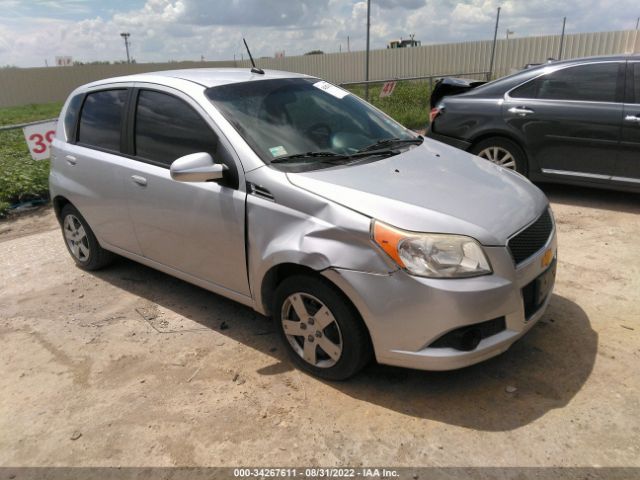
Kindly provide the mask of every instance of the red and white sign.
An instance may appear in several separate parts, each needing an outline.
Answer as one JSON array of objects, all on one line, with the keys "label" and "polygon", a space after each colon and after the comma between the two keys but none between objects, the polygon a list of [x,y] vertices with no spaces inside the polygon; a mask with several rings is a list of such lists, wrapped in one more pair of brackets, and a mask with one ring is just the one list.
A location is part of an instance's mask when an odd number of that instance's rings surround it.
[{"label": "red and white sign", "polygon": [[71,66],[73,65],[73,61],[71,56],[56,56],[55,59],[56,66]]},{"label": "red and white sign", "polygon": [[382,98],[386,97],[391,96],[396,86],[397,81],[387,81],[389,82],[385,82],[380,92],[380,93],[379,97]]},{"label": "red and white sign", "polygon": [[27,126],[23,128],[24,136],[30,151],[31,157],[35,160],[42,160],[50,158],[50,145],[55,135],[56,125],[56,121],[49,122],[32,125]]}]

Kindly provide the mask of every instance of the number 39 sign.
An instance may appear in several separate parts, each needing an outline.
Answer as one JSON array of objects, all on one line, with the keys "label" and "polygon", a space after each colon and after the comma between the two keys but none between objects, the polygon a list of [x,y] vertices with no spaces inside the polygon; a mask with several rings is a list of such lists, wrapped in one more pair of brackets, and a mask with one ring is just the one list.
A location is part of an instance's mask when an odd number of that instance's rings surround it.
[{"label": "number 39 sign", "polygon": [[23,130],[27,144],[29,148],[31,156],[34,160],[41,160],[49,158],[50,154],[50,144],[55,136],[56,122],[52,120],[52,122],[41,123],[24,127]]}]

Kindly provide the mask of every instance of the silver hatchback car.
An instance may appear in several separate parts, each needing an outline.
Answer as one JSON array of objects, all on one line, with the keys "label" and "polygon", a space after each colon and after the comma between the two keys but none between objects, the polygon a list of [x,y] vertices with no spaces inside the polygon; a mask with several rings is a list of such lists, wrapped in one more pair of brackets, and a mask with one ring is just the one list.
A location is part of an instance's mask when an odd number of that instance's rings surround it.
[{"label": "silver hatchback car", "polygon": [[359,371],[373,356],[379,363],[428,370],[446,370],[467,366],[502,353],[537,322],[549,302],[555,278],[556,240],[554,220],[545,195],[524,177],[452,147],[416,135],[358,97],[318,78],[285,72],[236,69],[194,69],[127,76],[94,82],[74,90],[64,106],[52,149],[50,190],[67,248],[78,266],[88,270],[102,268],[117,253],[249,306],[264,315],[272,316],[293,361],[302,369],[329,380],[345,379]]}]

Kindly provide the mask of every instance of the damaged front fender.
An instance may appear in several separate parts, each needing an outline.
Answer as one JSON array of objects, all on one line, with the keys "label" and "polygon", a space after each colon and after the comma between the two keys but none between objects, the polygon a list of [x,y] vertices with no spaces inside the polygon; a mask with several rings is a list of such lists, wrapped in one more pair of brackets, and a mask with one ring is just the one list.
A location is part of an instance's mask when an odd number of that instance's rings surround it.
[{"label": "damaged front fender", "polygon": [[256,310],[264,314],[269,314],[269,298],[264,298],[263,283],[271,270],[279,265],[290,264],[306,267],[318,272],[331,268],[336,268],[385,274],[398,268],[385,256],[381,253],[371,240],[370,232],[371,218],[318,196],[289,183],[283,173],[266,167],[247,173],[247,180],[252,188],[248,188],[246,214],[247,258],[249,280]]}]

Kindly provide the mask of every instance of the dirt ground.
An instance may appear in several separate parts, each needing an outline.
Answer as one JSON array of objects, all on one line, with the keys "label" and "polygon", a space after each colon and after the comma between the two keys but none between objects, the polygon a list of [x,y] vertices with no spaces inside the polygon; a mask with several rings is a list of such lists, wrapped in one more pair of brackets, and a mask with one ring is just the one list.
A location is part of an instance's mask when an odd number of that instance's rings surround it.
[{"label": "dirt ground", "polygon": [[461,371],[435,373],[372,365],[350,382],[326,383],[292,369],[269,321],[247,308],[166,275],[124,259],[104,271],[87,274],[73,266],[50,208],[0,224],[0,466],[349,466],[640,466],[640,195],[565,187],[543,187],[552,202],[559,228],[559,260],[557,286],[547,314],[531,332],[502,356]]}]

